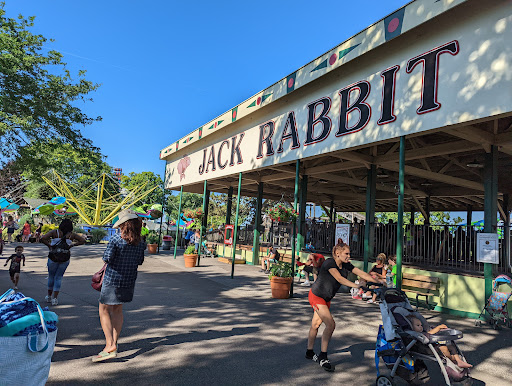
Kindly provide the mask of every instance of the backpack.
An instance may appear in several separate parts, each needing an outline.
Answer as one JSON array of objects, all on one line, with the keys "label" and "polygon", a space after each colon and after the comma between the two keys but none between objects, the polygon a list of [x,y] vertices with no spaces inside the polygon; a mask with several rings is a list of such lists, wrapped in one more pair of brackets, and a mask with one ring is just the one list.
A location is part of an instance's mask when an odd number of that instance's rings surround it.
[{"label": "backpack", "polygon": [[63,236],[58,243],[50,247],[48,258],[54,262],[58,263],[62,263],[67,262],[70,258],[70,247],[67,242],[67,238]]}]

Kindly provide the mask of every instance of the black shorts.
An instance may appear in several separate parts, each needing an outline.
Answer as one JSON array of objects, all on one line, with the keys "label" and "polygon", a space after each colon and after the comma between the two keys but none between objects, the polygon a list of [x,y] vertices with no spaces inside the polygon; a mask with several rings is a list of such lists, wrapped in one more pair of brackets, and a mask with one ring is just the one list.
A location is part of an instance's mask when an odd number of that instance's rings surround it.
[{"label": "black shorts", "polygon": [[315,275],[318,275],[318,268],[313,266],[305,266],[303,270],[306,272],[311,273]]},{"label": "black shorts", "polygon": [[17,269],[9,269],[9,272],[11,279],[14,278],[15,274],[18,273],[18,274],[20,273],[20,269],[19,268]]}]

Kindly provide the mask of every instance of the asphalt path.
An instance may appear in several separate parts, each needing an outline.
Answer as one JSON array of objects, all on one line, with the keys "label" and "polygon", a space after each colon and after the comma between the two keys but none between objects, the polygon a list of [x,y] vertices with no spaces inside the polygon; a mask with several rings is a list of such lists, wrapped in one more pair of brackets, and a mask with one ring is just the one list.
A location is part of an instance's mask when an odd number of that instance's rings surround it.
[{"label": "asphalt path", "polygon": [[[304,358],[308,330],[312,312],[307,300],[307,288],[296,285],[295,298],[283,300],[271,299],[269,279],[254,266],[236,265],[234,278],[230,278],[231,266],[210,258],[202,258],[200,267],[185,269],[182,256],[175,258],[166,251],[159,255],[148,255],[140,268],[133,302],[124,306],[124,325],[119,343],[118,358],[102,363],[92,363],[90,358],[103,349],[104,339],[98,316],[98,292],[90,287],[91,275],[102,267],[101,258],[105,245],[86,246],[72,249],[72,260],[64,277],[58,306],[48,306],[59,315],[59,328],[48,385],[106,384],[111,385],[139,385],[158,384],[181,385],[306,385],[318,384],[367,385],[375,384],[376,374],[374,358],[375,341],[381,317],[379,307],[353,299],[347,294],[337,294],[332,303],[332,311],[337,325],[329,349],[329,358],[336,367],[335,373],[327,373],[317,364]],[[422,312],[433,326],[442,323],[465,332],[460,345],[469,362],[476,365],[472,373],[476,384],[509,385],[512,365],[512,329],[496,331],[487,326],[475,327],[472,320],[431,312]],[[47,249],[44,245],[24,244],[27,263],[22,269],[19,291],[36,299],[45,307]],[[11,287],[6,266],[0,277],[0,291]],[[441,384],[439,369],[430,366],[431,385]],[[4,259],[14,248],[14,244],[8,244],[3,252]],[[314,350],[319,351],[319,338]]]}]

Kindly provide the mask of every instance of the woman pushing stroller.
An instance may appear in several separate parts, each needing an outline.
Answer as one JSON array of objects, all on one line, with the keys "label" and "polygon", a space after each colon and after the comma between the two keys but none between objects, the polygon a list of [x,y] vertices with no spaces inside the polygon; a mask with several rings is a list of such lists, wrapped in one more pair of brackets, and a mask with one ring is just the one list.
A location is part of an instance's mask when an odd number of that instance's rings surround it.
[{"label": "woman pushing stroller", "polygon": [[[376,279],[367,273],[353,266],[350,262],[350,249],[348,245],[344,244],[338,244],[333,249],[333,259],[326,259],[320,268],[317,279],[314,283],[309,292],[308,298],[314,312],[308,337],[308,342],[306,354],[306,358],[316,361],[327,371],[334,371],[334,367],[327,357],[327,348],[335,327],[335,323],[330,310],[330,304],[332,299],[336,294],[342,284],[350,287],[359,288],[360,286],[347,279],[348,273],[351,272],[369,282],[376,282]],[[318,330],[322,323],[326,324],[322,335],[321,344],[321,351],[319,355],[315,354],[313,349]]]}]

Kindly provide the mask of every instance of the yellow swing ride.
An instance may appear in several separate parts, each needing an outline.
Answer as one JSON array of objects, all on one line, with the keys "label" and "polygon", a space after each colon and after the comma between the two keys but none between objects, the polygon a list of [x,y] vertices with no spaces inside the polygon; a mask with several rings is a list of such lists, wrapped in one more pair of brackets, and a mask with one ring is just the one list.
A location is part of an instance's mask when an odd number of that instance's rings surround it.
[{"label": "yellow swing ride", "polygon": [[42,176],[43,180],[48,184],[57,195],[66,198],[66,206],[75,211],[80,218],[87,224],[91,226],[104,226],[110,223],[120,211],[126,208],[130,208],[155,190],[158,186],[145,190],[148,182],[143,183],[130,190],[120,187],[118,182],[113,178],[104,172],[86,188],[84,189],[76,185],[65,181],[53,168],[46,176]]}]

